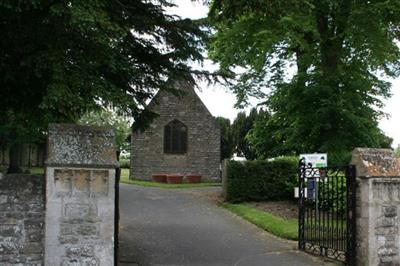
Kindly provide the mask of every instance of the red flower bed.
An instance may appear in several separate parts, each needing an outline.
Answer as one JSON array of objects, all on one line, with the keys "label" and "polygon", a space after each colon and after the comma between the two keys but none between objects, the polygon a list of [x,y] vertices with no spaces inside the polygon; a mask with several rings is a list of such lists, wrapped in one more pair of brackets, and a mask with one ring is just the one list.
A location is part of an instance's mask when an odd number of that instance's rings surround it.
[{"label": "red flower bed", "polygon": [[199,175],[187,175],[186,178],[186,182],[189,183],[200,183],[201,181],[201,177],[203,176]]},{"label": "red flower bed", "polygon": [[166,183],[167,181],[167,175],[165,174],[154,174],[153,173],[152,178],[154,182],[162,183]]},{"label": "red flower bed", "polygon": [[169,174],[171,175],[167,175],[167,183],[174,184],[178,184],[183,182],[183,175],[177,174]]}]

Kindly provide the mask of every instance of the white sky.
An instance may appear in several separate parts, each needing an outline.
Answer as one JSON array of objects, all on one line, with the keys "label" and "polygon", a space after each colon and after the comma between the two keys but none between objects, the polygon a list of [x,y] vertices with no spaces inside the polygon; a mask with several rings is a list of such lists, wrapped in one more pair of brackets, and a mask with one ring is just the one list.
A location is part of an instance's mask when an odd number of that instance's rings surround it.
[{"label": "white sky", "polygon": [[[201,91],[198,91],[199,96],[214,116],[220,116],[228,118],[232,121],[236,116],[237,113],[242,110],[235,109],[234,106],[236,100],[234,95],[225,88],[220,86],[214,85],[209,86],[205,83],[200,83]],[[393,147],[397,147],[400,143],[400,78],[397,79],[392,81],[392,92],[393,96],[385,102],[385,106],[383,111],[389,115],[389,117],[381,119],[378,126],[390,137],[394,139],[393,143]],[[167,11],[185,18],[198,19],[206,16],[209,9],[198,1],[194,2],[190,0],[176,0],[177,7]],[[215,68],[209,60],[204,63],[204,69],[213,69]]]}]

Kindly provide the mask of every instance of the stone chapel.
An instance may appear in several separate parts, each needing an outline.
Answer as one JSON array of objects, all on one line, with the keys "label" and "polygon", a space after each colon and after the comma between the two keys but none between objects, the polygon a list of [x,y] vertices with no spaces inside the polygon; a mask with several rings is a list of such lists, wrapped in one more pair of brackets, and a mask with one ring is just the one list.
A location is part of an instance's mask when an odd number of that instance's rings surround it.
[{"label": "stone chapel", "polygon": [[183,95],[179,97],[164,91],[159,91],[152,100],[147,107],[153,112],[158,114],[148,129],[142,132],[138,131],[133,131],[131,139],[131,155],[130,178],[146,180],[150,180],[153,174],[165,173],[168,174],[176,173],[183,174],[192,174],[201,175],[203,180],[212,181],[218,181],[220,177],[219,171],[220,165],[220,129],[219,125],[196,93],[192,83],[180,81],[174,83],[177,89],[182,91]]}]

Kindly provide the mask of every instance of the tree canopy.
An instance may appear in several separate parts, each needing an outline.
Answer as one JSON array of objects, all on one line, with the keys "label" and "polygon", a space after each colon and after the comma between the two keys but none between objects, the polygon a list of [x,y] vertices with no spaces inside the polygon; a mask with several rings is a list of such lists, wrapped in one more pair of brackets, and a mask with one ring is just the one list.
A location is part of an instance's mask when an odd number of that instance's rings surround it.
[{"label": "tree canopy", "polygon": [[221,160],[225,159],[229,159],[235,154],[240,157],[244,157],[248,160],[252,160],[257,158],[256,150],[254,148],[255,143],[251,143],[250,134],[249,134],[252,130],[257,121],[261,119],[263,120],[267,114],[262,109],[252,108],[248,115],[243,111],[238,113],[232,124],[229,119],[221,117],[217,117],[217,120],[220,125],[221,131]]},{"label": "tree canopy", "polygon": [[[249,96],[255,96],[264,100],[265,107],[272,114],[265,121],[256,123],[255,132],[269,131],[267,144],[280,145],[279,149],[262,149],[266,157],[295,152],[339,152],[348,151],[357,146],[382,147],[390,147],[391,140],[380,131],[377,121],[382,115],[382,100],[390,96],[390,83],[384,78],[397,77],[400,73],[400,53],[398,42],[400,35],[400,2],[396,0],[379,0],[371,1],[339,0],[233,1],[212,0],[210,4],[209,18],[214,31],[209,43],[209,54],[212,59],[220,64],[220,71],[231,77],[230,88],[236,93],[239,103],[246,103]],[[265,134],[253,134],[252,139],[265,137]]]},{"label": "tree canopy", "polygon": [[176,77],[190,79],[192,70],[188,62],[202,59],[200,44],[203,33],[193,21],[166,14],[165,9],[173,5],[173,1],[161,0],[149,1],[145,0],[137,1],[122,0],[114,1],[104,0],[82,1],[50,1],[46,0],[20,1],[9,0],[0,2],[0,31],[2,35],[0,39],[0,117],[0,132],[5,136],[10,132],[14,133],[11,139],[15,139],[16,130],[26,139],[28,133],[42,133],[48,122],[58,122],[75,121],[88,111],[111,106],[120,112],[135,118],[142,114],[145,102],[159,89],[172,90],[167,81]]},{"label": "tree canopy", "polygon": [[253,160],[257,158],[257,155],[253,145],[249,142],[248,135],[255,123],[259,118],[263,116],[264,111],[262,110],[258,111],[257,108],[252,108],[247,116],[245,112],[239,112],[236,117],[232,124],[232,132],[235,144],[235,152],[237,156],[244,157],[248,160]]}]

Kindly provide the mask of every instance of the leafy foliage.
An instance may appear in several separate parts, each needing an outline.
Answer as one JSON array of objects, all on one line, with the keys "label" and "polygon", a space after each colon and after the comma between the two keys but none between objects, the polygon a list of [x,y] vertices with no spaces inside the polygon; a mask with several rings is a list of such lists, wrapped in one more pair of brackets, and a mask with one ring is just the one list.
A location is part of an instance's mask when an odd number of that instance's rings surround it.
[{"label": "leafy foliage", "polygon": [[239,112],[231,125],[230,120],[219,116],[216,120],[219,122],[221,130],[221,160],[231,158],[234,153],[239,156],[244,157],[249,160],[256,159],[257,154],[255,153],[251,143],[248,138],[249,137],[249,133],[257,120],[267,114],[261,109],[259,111],[255,108],[252,108],[248,115],[244,112]]},{"label": "leafy foliage", "polygon": [[217,121],[220,126],[221,134],[221,142],[220,146],[221,152],[221,156],[220,160],[229,159],[231,158],[234,152],[235,145],[231,124],[229,119],[221,117],[216,117]]},{"label": "leafy foliage", "polygon": [[128,138],[131,132],[131,128],[130,126],[131,122],[129,118],[125,116],[119,115],[115,112],[111,110],[105,109],[100,109],[102,110],[89,112],[87,113],[79,119],[78,123],[83,125],[104,126],[109,127],[114,129],[116,136],[116,143],[120,151],[125,150],[130,150],[130,144]]},{"label": "leafy foliage", "polygon": [[293,152],[284,145],[282,145],[283,140],[282,128],[279,127],[271,121],[276,116],[272,116],[267,112],[262,112],[254,122],[252,127],[247,134],[246,139],[253,150],[258,159],[267,159],[273,157],[279,156],[282,154],[287,154],[294,155]]},{"label": "leafy foliage", "polygon": [[[390,96],[390,84],[381,76],[396,77],[400,74],[400,52],[398,44],[400,28],[400,2],[395,0],[357,1],[339,0],[319,0],[301,1],[297,0],[275,1],[231,1],[213,0],[210,4],[210,21],[215,30],[209,42],[209,54],[212,59],[220,64],[220,72],[232,77],[230,87],[236,94],[239,103],[246,104],[250,95],[265,99],[265,104],[272,115],[257,123],[250,139],[256,147],[256,153],[265,157],[302,152],[347,152],[358,146],[381,147],[389,147],[391,142],[378,128],[377,121],[384,114],[380,111],[383,99]],[[239,68],[239,74],[234,73]]]},{"label": "leafy foliage", "polygon": [[343,172],[336,173],[328,173],[329,178],[318,183],[318,199],[319,209],[323,211],[329,211],[333,213],[337,213],[345,215],[347,207],[347,197],[346,199],[347,193],[346,194],[347,187],[346,180],[345,176]]},{"label": "leafy foliage", "polygon": [[293,196],[293,189],[297,183],[298,160],[294,157],[283,157],[270,161],[257,160],[241,162],[233,161],[229,161],[227,166],[226,195],[226,200],[232,202],[236,202],[252,200],[282,200],[291,199]]},{"label": "leafy foliage", "polygon": [[192,70],[187,63],[191,61],[202,60],[200,45],[203,33],[193,21],[166,14],[164,9],[173,5],[172,1],[162,0],[148,1],[144,0],[138,1],[121,0],[115,1],[102,0],[84,1],[47,1],[43,0],[25,1],[8,0],[0,2],[0,30],[2,34],[0,41],[0,120],[2,139],[15,140],[17,132],[22,138],[43,134],[49,122],[73,122],[89,111],[111,106],[120,112],[135,118],[144,114],[149,118],[150,114],[143,113],[143,105],[152,96],[156,89],[173,90],[167,81],[177,77],[190,80]]},{"label": "leafy foliage", "polygon": [[106,107],[115,109],[137,120],[140,116],[140,127],[146,126],[154,114],[144,110],[145,103],[159,89],[175,92],[168,81],[178,78],[192,81],[191,73],[203,74],[198,71],[193,71],[188,62],[202,60],[202,51],[201,46],[203,34],[196,22],[166,14],[165,9],[174,5],[169,0],[139,1],[120,0],[116,1],[100,0],[83,1],[79,0],[66,1],[28,0],[6,0],[0,2],[0,31],[2,35],[0,39],[0,132],[0,139],[10,145],[10,167],[16,169],[17,158],[14,146],[21,142],[32,141],[43,138],[49,122],[75,122],[85,113]]},{"label": "leafy foliage", "polygon": [[[249,160],[252,160],[256,158],[256,155],[254,151],[247,138],[247,135],[253,126],[259,114],[256,108],[252,108],[248,116],[247,116],[245,112],[239,112],[237,116],[233,122],[232,127],[233,134],[236,146],[235,147],[235,151],[238,156],[242,156]],[[261,109],[260,115],[262,111]]]}]

